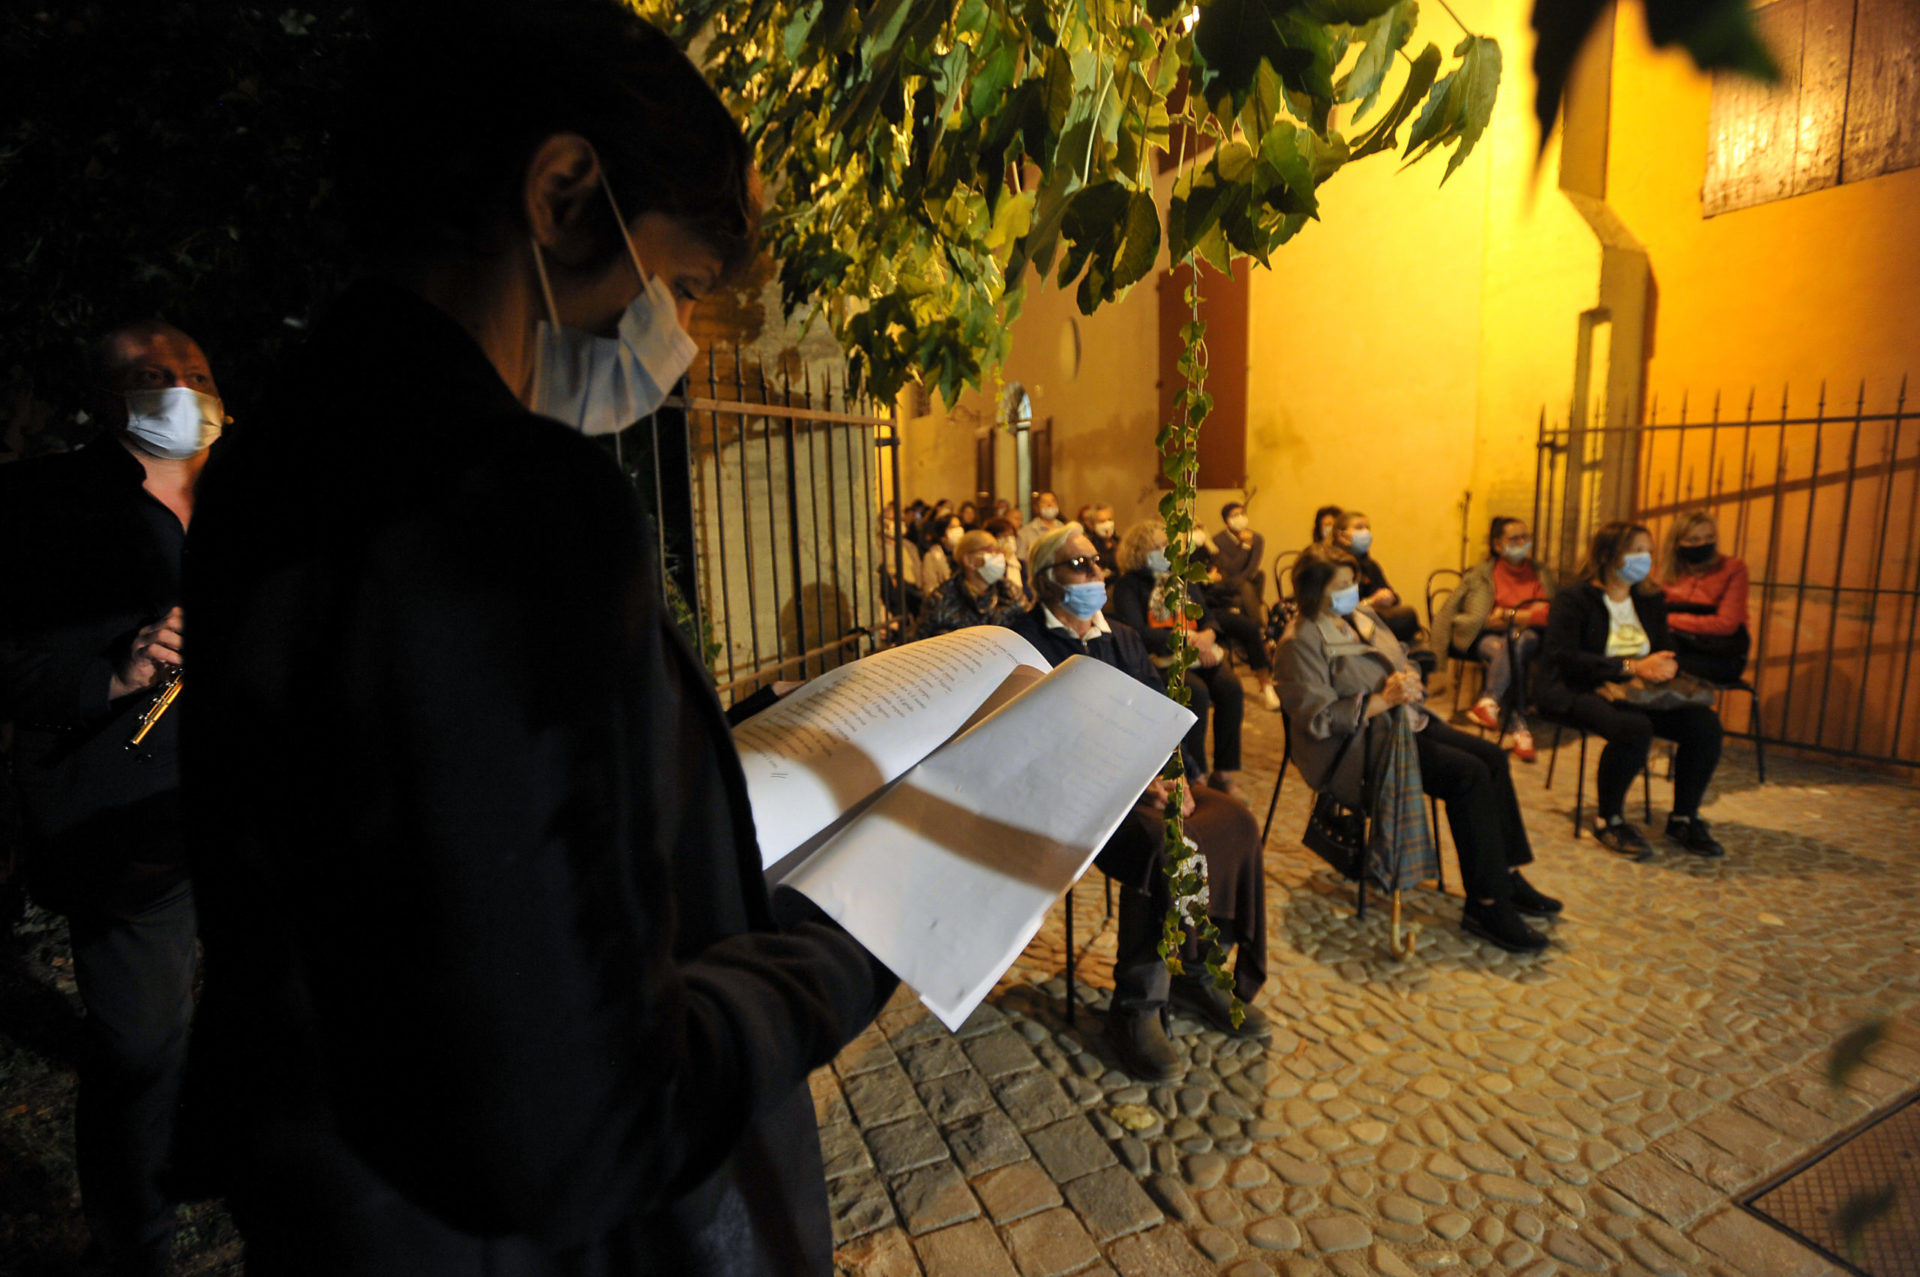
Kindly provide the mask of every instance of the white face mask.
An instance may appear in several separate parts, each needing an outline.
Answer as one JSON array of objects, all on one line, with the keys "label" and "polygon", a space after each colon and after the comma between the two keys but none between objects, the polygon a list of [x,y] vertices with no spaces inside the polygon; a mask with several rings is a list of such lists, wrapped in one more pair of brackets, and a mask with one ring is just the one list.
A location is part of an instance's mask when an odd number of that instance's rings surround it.
[{"label": "white face mask", "polygon": [[1037,516],[1042,519],[1049,520],[1055,519],[1059,514],[1059,508],[1055,505],[1046,505],[1038,508],[1036,512]]},{"label": "white face mask", "polygon": [[1102,538],[1112,537],[1116,523],[1112,520],[1102,520],[1093,524],[1093,531]]},{"label": "white face mask", "polygon": [[608,338],[560,325],[539,243],[533,243],[534,260],[549,318],[537,324],[537,355],[532,410],[592,435],[616,433],[657,410],[697,356],[697,346],[680,325],[672,291],[659,275],[648,276],[626,231],[626,224],[603,175],[601,179],[642,287],[619,320],[616,337]]},{"label": "white face mask", "polygon": [[990,585],[997,583],[1007,574],[1007,562],[1003,554],[987,554],[977,569],[979,576]]},{"label": "white face mask", "polygon": [[128,415],[127,434],[136,447],[156,458],[184,461],[206,450],[220,435],[225,417],[221,399],[184,387],[129,391],[124,395]]},{"label": "white face mask", "polygon": [[1226,520],[1229,529],[1236,532],[1244,530],[1248,527],[1248,518],[1243,514],[1235,514]]}]

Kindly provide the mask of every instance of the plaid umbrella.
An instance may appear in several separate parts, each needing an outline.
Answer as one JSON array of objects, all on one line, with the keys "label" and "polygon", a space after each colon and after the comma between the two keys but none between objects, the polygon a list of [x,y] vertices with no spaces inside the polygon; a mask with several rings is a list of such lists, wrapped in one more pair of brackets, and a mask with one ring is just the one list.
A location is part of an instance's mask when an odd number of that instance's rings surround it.
[{"label": "plaid umbrella", "polygon": [[1388,891],[1399,891],[1439,876],[1439,856],[1427,815],[1416,745],[1406,706],[1391,709],[1384,746],[1375,764],[1378,769],[1373,779],[1372,818],[1368,840],[1373,879]]}]

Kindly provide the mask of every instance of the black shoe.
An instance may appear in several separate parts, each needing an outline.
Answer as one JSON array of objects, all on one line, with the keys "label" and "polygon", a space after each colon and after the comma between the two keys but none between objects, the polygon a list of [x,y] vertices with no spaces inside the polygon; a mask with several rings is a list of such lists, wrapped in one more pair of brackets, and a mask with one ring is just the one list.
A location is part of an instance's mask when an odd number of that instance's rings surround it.
[{"label": "black shoe", "polygon": [[1272,1037],[1272,1025],[1266,1016],[1251,1002],[1243,1001],[1243,1018],[1239,1028],[1232,1024],[1230,1003],[1227,996],[1214,988],[1207,977],[1182,974],[1171,978],[1169,1001],[1174,1008],[1193,1013],[1210,1025],[1234,1038],[1269,1042]]},{"label": "black shoe", "polygon": [[1463,909],[1462,926],[1465,931],[1510,952],[1523,953],[1539,952],[1548,946],[1548,938],[1528,925],[1511,901],[1498,900],[1486,906],[1470,898]]},{"label": "black shoe", "polygon": [[1594,832],[1595,839],[1609,850],[1638,862],[1651,858],[1652,848],[1632,825],[1617,820],[1597,827]]},{"label": "black shoe", "polygon": [[1104,1035],[1118,1057],[1121,1069],[1136,1080],[1147,1083],[1164,1083],[1180,1079],[1185,1071],[1162,1023],[1160,1008],[1137,1011],[1117,1010],[1108,1012]]},{"label": "black shoe", "polygon": [[1711,835],[1708,823],[1697,816],[1689,818],[1670,816],[1665,828],[1665,837],[1678,843],[1687,852],[1707,858],[1717,858],[1725,855],[1725,848]]},{"label": "black shoe", "polygon": [[1561,901],[1540,892],[1524,879],[1521,873],[1517,871],[1510,874],[1511,888],[1510,900],[1520,914],[1537,917],[1549,917],[1562,913],[1563,905]]}]

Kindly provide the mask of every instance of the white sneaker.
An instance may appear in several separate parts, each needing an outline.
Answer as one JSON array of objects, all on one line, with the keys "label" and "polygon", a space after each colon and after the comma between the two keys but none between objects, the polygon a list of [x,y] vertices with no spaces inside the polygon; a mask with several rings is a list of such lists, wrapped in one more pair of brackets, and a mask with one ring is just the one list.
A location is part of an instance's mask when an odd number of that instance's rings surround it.
[{"label": "white sneaker", "polygon": [[1281,703],[1272,684],[1267,684],[1262,690],[1263,703],[1268,710],[1277,711],[1281,709]]}]

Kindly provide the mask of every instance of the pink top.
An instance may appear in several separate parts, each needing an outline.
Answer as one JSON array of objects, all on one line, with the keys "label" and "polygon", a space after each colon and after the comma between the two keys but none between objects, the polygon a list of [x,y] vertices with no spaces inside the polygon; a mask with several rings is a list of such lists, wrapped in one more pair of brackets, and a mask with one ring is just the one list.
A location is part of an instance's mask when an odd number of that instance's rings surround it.
[{"label": "pink top", "polygon": [[1711,614],[1671,613],[1668,619],[1669,628],[1685,633],[1703,635],[1732,635],[1748,621],[1749,569],[1741,559],[1724,555],[1715,566],[1702,573],[1687,573],[1664,587],[1668,604],[1710,605],[1715,609]]}]

